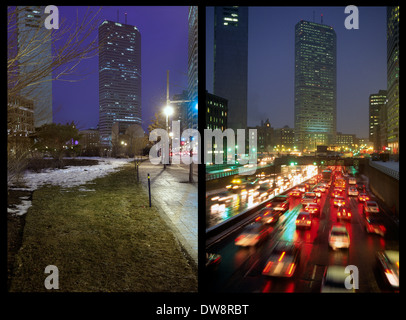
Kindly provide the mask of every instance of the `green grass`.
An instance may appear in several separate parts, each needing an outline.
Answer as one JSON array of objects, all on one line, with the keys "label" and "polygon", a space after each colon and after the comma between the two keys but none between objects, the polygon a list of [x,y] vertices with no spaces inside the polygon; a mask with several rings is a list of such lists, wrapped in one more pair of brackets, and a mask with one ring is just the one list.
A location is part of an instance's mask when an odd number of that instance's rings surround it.
[{"label": "green grass", "polygon": [[48,291],[43,284],[47,276],[44,272],[46,265],[56,265],[59,271],[59,291],[68,292],[192,292],[197,291],[197,275],[183,254],[177,241],[155,208],[148,208],[148,196],[142,186],[137,184],[133,165],[128,165],[121,170],[105,177],[94,180],[85,187],[96,191],[78,191],[85,186],[69,188],[46,186],[34,191],[32,205],[27,213],[21,248],[17,255],[10,290],[15,292]]}]

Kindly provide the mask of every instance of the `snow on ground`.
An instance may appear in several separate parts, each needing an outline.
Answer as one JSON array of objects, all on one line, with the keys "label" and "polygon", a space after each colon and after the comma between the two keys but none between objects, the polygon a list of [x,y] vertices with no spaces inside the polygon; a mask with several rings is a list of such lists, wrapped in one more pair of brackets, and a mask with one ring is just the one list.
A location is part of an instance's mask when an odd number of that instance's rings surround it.
[{"label": "snow on ground", "polygon": [[116,169],[124,165],[133,160],[133,159],[98,158],[97,158],[89,158],[91,159],[95,159],[99,161],[98,165],[80,166],[68,166],[64,169],[46,169],[39,173],[26,171],[23,178],[25,184],[29,190],[34,190],[42,186],[47,184],[63,186],[67,188],[84,184],[90,181],[116,171]]},{"label": "snow on ground", "polygon": [[[9,189],[18,190],[33,191],[42,186],[48,184],[61,186],[65,188],[68,188],[81,185],[100,177],[107,175],[115,171],[120,167],[132,161],[133,159],[98,158],[97,158],[91,157],[90,159],[94,159],[99,161],[98,165],[80,166],[68,166],[64,169],[45,169],[40,172],[25,171],[23,178],[26,188],[13,188],[12,184]],[[31,204],[31,200],[25,200],[23,196],[21,203],[8,209],[8,212],[17,215],[22,215],[26,213]],[[82,188],[78,191],[95,191],[92,189],[88,189]]]}]

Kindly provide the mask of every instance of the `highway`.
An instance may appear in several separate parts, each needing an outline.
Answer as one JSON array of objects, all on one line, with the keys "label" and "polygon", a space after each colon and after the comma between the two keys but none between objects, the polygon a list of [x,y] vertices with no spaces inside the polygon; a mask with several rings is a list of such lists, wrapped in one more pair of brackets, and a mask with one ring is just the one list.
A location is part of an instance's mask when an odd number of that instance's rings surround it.
[{"label": "highway", "polygon": [[[323,192],[318,200],[321,210],[320,216],[313,216],[310,230],[303,230],[296,228],[296,216],[304,209],[300,198],[289,197],[289,208],[274,225],[267,226],[269,234],[263,242],[255,246],[243,247],[235,245],[235,239],[241,232],[241,228],[233,231],[226,237],[206,248],[206,252],[221,255],[221,262],[215,267],[207,268],[206,290],[210,292],[321,292],[322,279],[327,267],[335,265],[343,266],[354,265],[359,269],[359,287],[356,292],[371,292],[394,291],[391,287],[386,284],[383,274],[377,267],[376,252],[386,250],[399,250],[399,228],[382,206],[379,213],[384,222],[386,233],[383,237],[377,234],[370,234],[366,232],[364,222],[363,203],[355,196],[348,196],[348,177],[344,194],[347,207],[353,215],[349,221],[337,221],[337,212],[338,208],[334,206],[332,192],[334,188],[334,184]],[[262,274],[269,256],[276,243],[282,241],[293,242],[300,250],[300,259],[297,267],[292,277],[288,278],[266,276]],[[328,239],[331,227],[338,222],[346,226],[350,239],[350,245],[348,249],[331,250]],[[357,181],[367,183],[361,177],[356,174]],[[252,222],[259,215],[254,213],[252,217]],[[372,200],[376,200],[373,195],[367,190]],[[310,185],[309,191],[315,186],[317,182]]]}]

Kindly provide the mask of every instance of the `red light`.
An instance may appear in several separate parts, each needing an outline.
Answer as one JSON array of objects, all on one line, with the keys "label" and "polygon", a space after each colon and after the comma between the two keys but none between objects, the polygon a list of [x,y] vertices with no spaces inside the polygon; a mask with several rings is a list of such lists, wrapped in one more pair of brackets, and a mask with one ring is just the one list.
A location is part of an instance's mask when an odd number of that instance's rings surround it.
[{"label": "red light", "polygon": [[237,242],[244,238],[244,235],[242,235],[238,236],[235,240],[235,242]]},{"label": "red light", "polygon": [[259,215],[255,220],[255,221],[259,221],[261,218]]},{"label": "red light", "polygon": [[272,261],[269,261],[263,271],[263,273],[268,273],[272,265]]}]

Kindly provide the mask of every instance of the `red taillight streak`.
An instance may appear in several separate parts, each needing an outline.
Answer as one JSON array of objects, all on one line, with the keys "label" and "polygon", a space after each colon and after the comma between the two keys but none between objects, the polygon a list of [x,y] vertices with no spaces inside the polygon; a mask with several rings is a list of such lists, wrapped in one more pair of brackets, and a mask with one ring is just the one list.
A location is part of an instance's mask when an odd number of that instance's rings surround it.
[{"label": "red taillight streak", "polygon": [[295,264],[293,263],[291,263],[288,269],[287,273],[289,276],[292,272],[293,268]]},{"label": "red taillight streak", "polygon": [[263,273],[268,273],[272,265],[272,261],[269,261],[263,271]]}]

